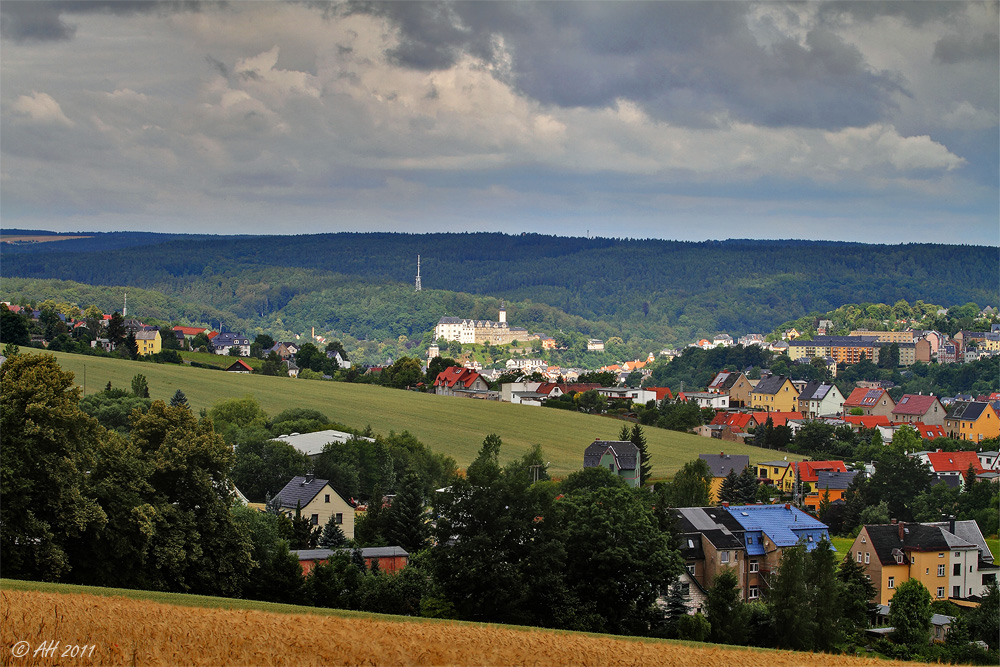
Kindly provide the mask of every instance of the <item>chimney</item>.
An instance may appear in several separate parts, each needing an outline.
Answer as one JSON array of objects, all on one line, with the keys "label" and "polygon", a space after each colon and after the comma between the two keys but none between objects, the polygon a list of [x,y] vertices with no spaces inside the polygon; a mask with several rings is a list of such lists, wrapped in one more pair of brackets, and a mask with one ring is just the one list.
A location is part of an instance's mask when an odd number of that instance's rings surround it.
[{"label": "chimney", "polygon": [[788,510],[792,509],[791,508],[791,505],[788,503],[785,504],[785,509]]},{"label": "chimney", "polygon": [[897,524],[897,519],[891,519],[891,524],[893,525]]},{"label": "chimney", "polygon": [[900,542],[904,541],[904,532],[905,522],[899,522],[898,525],[898,535]]},{"label": "chimney", "polygon": [[722,505],[724,508],[728,508],[730,504],[728,501],[724,501],[723,500]]},{"label": "chimney", "polygon": [[308,484],[313,482],[314,480],[314,473],[310,472],[305,475],[305,483]]},{"label": "chimney", "polygon": [[953,515],[949,517],[949,530],[953,535],[955,532],[956,521],[954,516],[954,515]]}]

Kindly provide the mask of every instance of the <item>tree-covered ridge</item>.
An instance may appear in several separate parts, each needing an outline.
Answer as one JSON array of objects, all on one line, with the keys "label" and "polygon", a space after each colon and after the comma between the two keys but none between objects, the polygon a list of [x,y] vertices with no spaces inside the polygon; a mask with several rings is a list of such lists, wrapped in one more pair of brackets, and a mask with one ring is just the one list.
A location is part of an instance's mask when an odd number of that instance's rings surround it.
[{"label": "tree-covered ridge", "polygon": [[[625,340],[674,344],[723,331],[734,333],[771,330],[777,323],[809,313],[830,311],[845,303],[923,300],[948,306],[973,301],[984,304],[996,301],[996,276],[1000,268],[995,248],[923,244],[888,246],[824,242],[778,241],[673,242],[657,240],[593,239],[475,233],[471,234],[337,234],[273,237],[218,237],[211,240],[178,240],[128,248],[72,251],[74,241],[60,242],[61,249],[4,250],[4,272],[7,276],[68,279],[95,285],[128,284],[237,311],[236,315],[258,324],[282,318],[283,323],[306,327],[332,326],[337,318],[314,314],[316,301],[331,311],[359,302],[334,292],[319,297],[313,293],[338,288],[337,275],[347,284],[370,283],[396,286],[411,297],[416,255],[421,254],[424,289],[481,295],[552,308],[614,330]],[[528,327],[545,323],[544,309],[510,314],[510,322]],[[409,298],[397,306],[431,321],[435,319],[418,300]],[[284,318],[284,309],[291,304],[304,321]],[[445,314],[476,317],[456,309]]]}]

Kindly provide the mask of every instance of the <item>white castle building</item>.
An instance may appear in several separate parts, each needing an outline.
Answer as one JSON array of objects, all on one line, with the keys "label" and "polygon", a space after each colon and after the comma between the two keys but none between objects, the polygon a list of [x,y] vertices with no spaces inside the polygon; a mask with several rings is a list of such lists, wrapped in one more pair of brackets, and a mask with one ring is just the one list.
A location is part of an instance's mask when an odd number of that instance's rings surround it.
[{"label": "white castle building", "polygon": [[462,344],[483,344],[487,342],[497,345],[509,344],[513,341],[525,342],[535,336],[530,336],[526,328],[508,326],[506,319],[506,309],[502,302],[499,311],[499,321],[465,319],[454,317],[442,317],[435,328],[435,340],[442,340],[457,341]]}]

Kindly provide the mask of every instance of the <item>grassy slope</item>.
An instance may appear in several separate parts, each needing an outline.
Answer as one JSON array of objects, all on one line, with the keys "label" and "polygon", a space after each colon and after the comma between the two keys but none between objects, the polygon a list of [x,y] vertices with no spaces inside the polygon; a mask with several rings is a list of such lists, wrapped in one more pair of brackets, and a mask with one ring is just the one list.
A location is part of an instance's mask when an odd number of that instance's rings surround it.
[{"label": "grassy slope", "polygon": [[[62,368],[75,373],[77,384],[84,385],[84,366],[87,394],[102,390],[109,381],[116,387],[129,388],[133,376],[141,372],[147,378],[152,399],[169,400],[178,388],[185,393],[193,409],[208,408],[223,399],[252,395],[271,417],[286,408],[299,407],[317,409],[336,422],[360,429],[369,424],[378,433],[409,431],[434,451],[454,457],[462,468],[473,460],[485,436],[495,432],[504,440],[503,458],[515,458],[535,444],[541,444],[553,475],[560,478],[582,467],[583,449],[596,438],[616,439],[622,423],[608,418],[557,410],[400,391],[376,386],[303,380],[282,377],[230,374],[212,370],[161,364],[147,364],[107,358],[55,353]],[[749,454],[752,463],[774,459],[775,453],[753,447],[648,427],[646,434],[655,477],[666,477],[701,453]],[[794,461],[802,458],[789,455]]]}]

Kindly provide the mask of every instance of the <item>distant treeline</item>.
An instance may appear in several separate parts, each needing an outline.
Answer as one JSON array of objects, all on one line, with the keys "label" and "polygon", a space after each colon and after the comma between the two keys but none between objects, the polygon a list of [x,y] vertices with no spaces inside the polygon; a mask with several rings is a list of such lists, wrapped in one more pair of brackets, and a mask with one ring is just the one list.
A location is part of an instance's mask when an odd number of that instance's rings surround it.
[{"label": "distant treeline", "polygon": [[[831,311],[846,303],[924,301],[948,306],[973,302],[985,305],[996,301],[996,277],[1000,270],[996,248],[923,244],[889,246],[825,242],[783,241],[674,242],[657,240],[594,239],[484,233],[415,235],[374,233],[297,236],[188,238],[165,236],[162,242],[147,235],[126,248],[127,235],[106,238],[107,249],[96,248],[105,236],[3,250],[4,277],[56,278],[94,285],[126,285],[153,290],[215,312],[245,329],[341,331],[362,339],[422,335],[443,315],[495,318],[499,300],[508,299],[510,323],[555,335],[562,328],[600,337],[620,336],[631,350],[678,343],[724,331],[734,334],[771,331],[778,324],[810,313]],[[425,292],[415,296],[412,287],[418,253]]]}]

